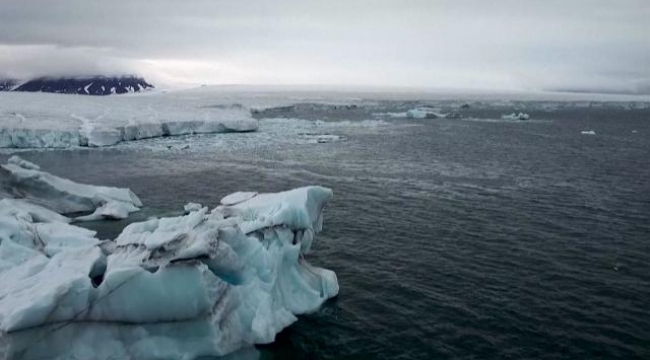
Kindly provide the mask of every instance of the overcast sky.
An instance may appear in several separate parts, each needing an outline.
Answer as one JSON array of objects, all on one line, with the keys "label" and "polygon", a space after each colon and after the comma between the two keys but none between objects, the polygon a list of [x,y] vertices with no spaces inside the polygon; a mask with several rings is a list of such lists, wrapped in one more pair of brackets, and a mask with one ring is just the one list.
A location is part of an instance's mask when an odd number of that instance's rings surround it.
[{"label": "overcast sky", "polygon": [[41,75],[140,74],[155,82],[171,83],[320,84],[410,86],[440,88],[520,89],[572,89],[650,92],[650,0],[337,0],[254,0],[0,0],[0,76],[21,78]]}]

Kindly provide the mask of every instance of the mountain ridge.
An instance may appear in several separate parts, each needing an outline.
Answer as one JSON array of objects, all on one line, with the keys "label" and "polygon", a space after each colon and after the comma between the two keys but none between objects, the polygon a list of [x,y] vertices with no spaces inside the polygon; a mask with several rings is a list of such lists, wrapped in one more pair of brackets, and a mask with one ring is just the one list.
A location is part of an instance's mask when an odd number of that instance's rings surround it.
[{"label": "mountain ridge", "polygon": [[22,81],[14,79],[0,79],[0,91],[27,92],[42,92],[66,94],[93,95],[100,95],[121,94],[138,92],[155,87],[149,83],[144,78],[133,75],[115,76],[108,76],[96,75],[98,76],[76,77],[40,77]]}]

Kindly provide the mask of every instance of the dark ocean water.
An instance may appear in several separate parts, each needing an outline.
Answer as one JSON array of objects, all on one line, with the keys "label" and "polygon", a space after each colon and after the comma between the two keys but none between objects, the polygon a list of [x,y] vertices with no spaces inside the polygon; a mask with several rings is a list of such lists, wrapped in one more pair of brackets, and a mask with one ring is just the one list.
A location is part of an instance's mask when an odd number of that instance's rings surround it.
[{"label": "dark ocean water", "polygon": [[[20,155],[54,173],[77,181],[132,188],[147,207],[133,219],[177,214],[189,200],[215,206],[224,195],[237,190],[277,191],[315,183],[333,188],[336,197],[326,208],[325,225],[308,260],[337,272],[341,290],[339,297],[328,302],[319,312],[304,317],[280,334],[274,344],[257,348],[262,359],[650,359],[650,110],[568,108],[535,113],[531,122],[489,120],[501,113],[475,109],[470,120],[434,119],[384,119],[386,125],[370,129],[334,130],[344,141],[321,144],[292,144],[278,141],[247,145],[234,151],[192,149],[188,151],[138,150],[136,146],[106,150],[32,152]],[[363,110],[337,111],[329,116],[306,110],[297,115],[291,108],[273,116],[356,121],[371,116]],[[124,222],[89,223],[106,238],[118,234]],[[233,141],[238,134],[201,136],[202,144],[227,135]],[[581,135],[582,130],[594,130],[597,135]]]}]

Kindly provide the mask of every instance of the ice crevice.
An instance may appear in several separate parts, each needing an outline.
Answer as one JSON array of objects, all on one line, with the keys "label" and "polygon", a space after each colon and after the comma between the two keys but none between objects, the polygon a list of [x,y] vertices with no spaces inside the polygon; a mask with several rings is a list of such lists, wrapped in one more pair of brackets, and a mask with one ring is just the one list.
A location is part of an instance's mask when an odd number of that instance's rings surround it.
[{"label": "ice crevice", "polygon": [[[322,227],[323,209],[332,196],[332,190],[318,186],[309,186],[272,194],[242,192],[228,195],[214,208],[192,203],[185,207],[186,215],[153,219],[129,224],[115,240],[99,240],[95,232],[71,224],[71,219],[59,213],[72,195],[63,179],[44,172],[35,164],[13,157],[0,174],[4,186],[16,186],[4,193],[26,195],[21,198],[0,199],[0,359],[83,358],[103,359],[116,358],[148,359],[189,358],[224,355],[245,346],[272,342],[279,331],[297,320],[297,315],[316,311],[328,299],[338,295],[339,288],[335,272],[309,265],[305,258]],[[101,187],[89,187],[74,200],[101,197],[114,192]],[[138,199],[132,192],[119,191],[118,201]]]}]

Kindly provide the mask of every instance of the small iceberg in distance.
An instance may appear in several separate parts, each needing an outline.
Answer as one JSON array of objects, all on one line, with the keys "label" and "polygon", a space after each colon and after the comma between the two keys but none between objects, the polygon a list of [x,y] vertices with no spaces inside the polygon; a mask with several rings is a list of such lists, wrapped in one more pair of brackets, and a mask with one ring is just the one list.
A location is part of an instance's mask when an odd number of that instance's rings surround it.
[{"label": "small iceberg in distance", "polygon": [[581,131],[581,134],[584,135],[596,135],[596,132],[592,130],[584,130],[586,131]]},{"label": "small iceberg in distance", "polygon": [[502,115],[501,118],[501,119],[506,120],[528,120],[530,119],[530,115],[526,113],[521,112],[517,113],[513,112],[514,113]]},{"label": "small iceberg in distance", "polygon": [[419,119],[438,119],[442,118],[451,119],[461,119],[463,118],[462,114],[458,111],[451,111],[445,114],[440,108],[422,107],[416,107],[418,108],[411,109],[404,112],[392,112],[380,113],[382,112],[373,113],[373,116],[382,117],[396,118]]}]

